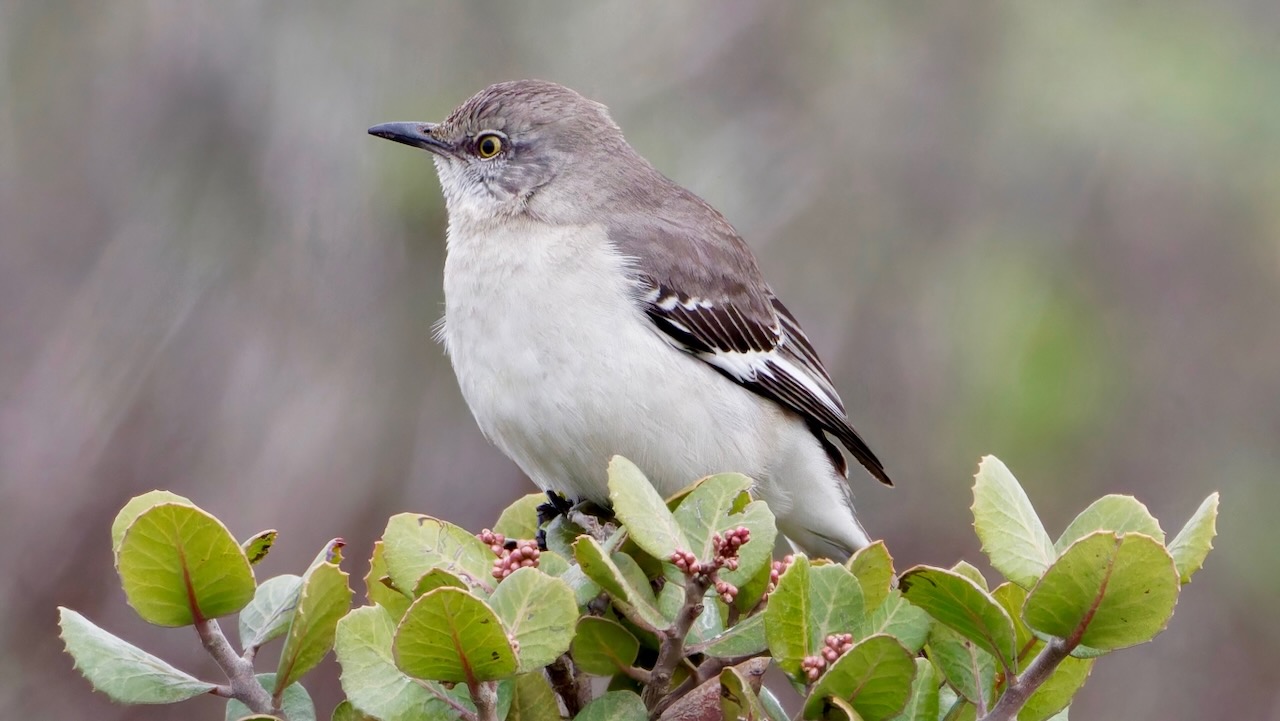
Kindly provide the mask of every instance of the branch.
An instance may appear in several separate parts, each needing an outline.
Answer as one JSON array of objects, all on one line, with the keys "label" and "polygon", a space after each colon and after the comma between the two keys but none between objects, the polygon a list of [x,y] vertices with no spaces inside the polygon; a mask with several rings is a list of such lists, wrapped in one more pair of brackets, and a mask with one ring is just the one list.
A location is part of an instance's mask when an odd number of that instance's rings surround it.
[{"label": "branch", "polygon": [[989,714],[983,717],[980,721],[1013,721],[1032,694],[1044,683],[1063,660],[1068,657],[1075,644],[1068,640],[1052,637],[1019,678],[1012,679],[1004,692]]},{"label": "branch", "polygon": [[577,715],[589,700],[590,689],[587,684],[581,683],[573,668],[568,653],[562,655],[547,667],[548,678],[557,695],[562,699],[571,718]]},{"label": "branch", "polygon": [[221,630],[216,620],[208,619],[196,621],[195,627],[204,647],[223,671],[230,682],[230,686],[221,686],[215,689],[215,694],[238,700],[255,713],[272,715],[288,721],[281,709],[274,703],[269,693],[256,679],[252,663],[236,654],[231,645]]},{"label": "branch", "polygon": [[642,698],[652,717],[666,693],[675,670],[685,656],[685,639],[692,625],[703,610],[703,599],[712,582],[712,575],[695,573],[686,575],[685,594],[683,604],[670,627],[659,631],[660,648],[658,657],[650,674],[650,681],[643,689]]},{"label": "branch", "polygon": [[472,701],[476,708],[476,721],[500,721],[497,710],[497,684],[491,681],[477,682],[468,681],[468,687]]}]

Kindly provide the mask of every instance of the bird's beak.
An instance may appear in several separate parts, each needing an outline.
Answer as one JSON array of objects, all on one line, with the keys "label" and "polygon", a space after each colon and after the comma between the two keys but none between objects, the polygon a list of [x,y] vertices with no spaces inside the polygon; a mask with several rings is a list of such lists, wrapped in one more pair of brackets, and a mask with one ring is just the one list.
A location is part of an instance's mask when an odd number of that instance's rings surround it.
[{"label": "bird's beak", "polygon": [[431,123],[415,122],[390,122],[373,126],[368,129],[368,133],[375,136],[426,150],[438,155],[450,155],[452,151],[449,145],[436,138],[430,134],[435,125]]}]

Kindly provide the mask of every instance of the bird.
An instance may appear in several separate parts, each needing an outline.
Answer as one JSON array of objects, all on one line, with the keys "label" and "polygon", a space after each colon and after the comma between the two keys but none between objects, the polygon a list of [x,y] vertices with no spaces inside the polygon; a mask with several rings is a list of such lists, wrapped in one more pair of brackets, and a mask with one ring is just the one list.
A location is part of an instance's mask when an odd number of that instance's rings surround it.
[{"label": "bird", "polygon": [[667,496],[710,474],[735,471],[753,478],[753,494],[769,503],[780,532],[797,551],[841,561],[872,542],[855,515],[842,445],[876,480],[893,485],[882,464],[850,423],[844,406],[808,335],[765,280],[750,248],[719,211],[656,169],[630,145],[604,105],[552,81],[520,80],[490,85],[462,103],[441,122],[392,122],[369,127],[369,134],[430,152],[447,209],[446,256],[443,270],[444,314],[436,328],[469,409],[482,432],[541,489],[581,501],[608,503],[607,466],[614,455],[626,457],[642,470],[659,493]]}]

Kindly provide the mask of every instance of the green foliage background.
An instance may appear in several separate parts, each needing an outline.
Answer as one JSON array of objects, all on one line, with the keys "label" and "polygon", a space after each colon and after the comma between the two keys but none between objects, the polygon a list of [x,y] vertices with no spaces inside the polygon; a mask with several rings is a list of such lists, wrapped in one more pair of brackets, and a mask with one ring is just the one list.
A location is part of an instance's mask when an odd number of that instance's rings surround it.
[{"label": "green foliage background", "polygon": [[[966,510],[973,459],[996,452],[1015,470],[1053,529],[1105,492],[1136,493],[1159,518],[1181,518],[1211,489],[1227,490],[1219,548],[1180,605],[1169,632],[1094,676],[1073,711],[1082,718],[1260,717],[1273,708],[1280,562],[1271,515],[1280,507],[1280,164],[1280,16],[1271,3],[891,3],[797,6],[719,2],[685,6],[463,3],[104,3],[19,1],[0,4],[0,488],[8,553],[3,555],[0,707],[30,717],[168,718],[165,709],[122,709],[91,693],[59,650],[52,607],[63,603],[204,678],[214,669],[188,637],[147,627],[122,603],[104,544],[112,515],[129,497],[158,486],[198,499],[242,536],[272,525],[283,535],[261,573],[296,572],[329,537],[342,534],[361,559],[392,513],[421,510],[478,529],[527,488],[516,470],[478,435],[428,326],[439,315],[443,220],[438,188],[426,158],[367,139],[363,129],[379,120],[436,118],[487,82],[529,76],[559,80],[609,104],[632,142],[663,170],[721,207],[756,249],[773,284],[810,330],[858,424],[900,482],[892,493],[858,482],[858,502],[871,533],[886,538],[900,567],[979,557]],[[193,701],[191,719],[220,718],[220,703]]]}]

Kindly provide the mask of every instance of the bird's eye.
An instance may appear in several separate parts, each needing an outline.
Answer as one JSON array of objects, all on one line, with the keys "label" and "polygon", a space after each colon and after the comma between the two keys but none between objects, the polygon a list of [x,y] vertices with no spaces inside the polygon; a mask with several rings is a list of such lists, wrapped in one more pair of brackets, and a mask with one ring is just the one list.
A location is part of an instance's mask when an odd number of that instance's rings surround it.
[{"label": "bird's eye", "polygon": [[496,134],[490,133],[480,135],[476,142],[476,151],[480,158],[485,159],[490,159],[498,155],[503,150],[503,142],[501,137]]}]

